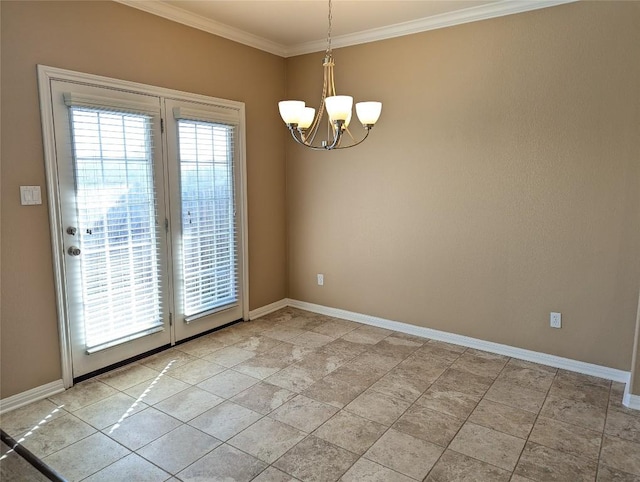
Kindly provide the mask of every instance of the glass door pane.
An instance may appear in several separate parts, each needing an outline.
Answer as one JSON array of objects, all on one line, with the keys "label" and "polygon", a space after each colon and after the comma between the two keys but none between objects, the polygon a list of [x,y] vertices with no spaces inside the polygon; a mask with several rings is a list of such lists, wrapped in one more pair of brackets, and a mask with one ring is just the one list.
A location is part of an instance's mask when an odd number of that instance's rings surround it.
[{"label": "glass door pane", "polygon": [[161,272],[153,167],[151,139],[151,116],[86,108],[71,108],[71,118],[77,214],[77,221],[82,237],[82,252],[79,258],[82,283],[82,316],[84,324],[86,350],[91,352],[157,329],[163,326],[160,282]]},{"label": "glass door pane", "polygon": [[184,303],[184,313],[188,321],[199,315],[222,309],[237,303],[236,229],[234,212],[233,137],[233,127],[212,123],[178,120],[183,249],[182,260]]}]

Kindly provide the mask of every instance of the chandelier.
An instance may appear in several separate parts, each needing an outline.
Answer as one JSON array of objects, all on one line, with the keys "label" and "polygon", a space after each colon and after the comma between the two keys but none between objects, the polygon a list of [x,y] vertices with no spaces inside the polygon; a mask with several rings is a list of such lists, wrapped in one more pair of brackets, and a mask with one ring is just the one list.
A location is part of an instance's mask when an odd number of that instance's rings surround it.
[{"label": "chandelier", "polygon": [[[380,116],[382,107],[381,102],[358,102],[355,107],[358,119],[366,131],[363,138],[357,141],[348,129],[352,116],[353,97],[349,96],[336,94],[334,78],[334,69],[335,63],[332,55],[331,40],[332,16],[332,1],[329,0],[327,46],[323,62],[324,79],[321,99],[316,116],[316,108],[306,107],[305,102],[297,100],[288,100],[279,102],[279,111],[294,140],[303,146],[316,150],[328,150],[349,148],[358,145],[364,141]],[[316,141],[317,136],[326,107],[328,118],[327,139]],[[345,131],[351,139],[351,143],[342,144]]]}]

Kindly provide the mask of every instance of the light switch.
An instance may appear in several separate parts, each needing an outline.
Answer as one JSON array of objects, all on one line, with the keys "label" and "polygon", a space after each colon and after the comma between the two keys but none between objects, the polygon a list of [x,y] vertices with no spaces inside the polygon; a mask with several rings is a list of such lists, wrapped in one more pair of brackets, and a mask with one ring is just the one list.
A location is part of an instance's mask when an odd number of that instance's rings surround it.
[{"label": "light switch", "polygon": [[41,190],[40,186],[20,186],[21,204],[24,205],[38,205],[42,204],[41,194]]}]

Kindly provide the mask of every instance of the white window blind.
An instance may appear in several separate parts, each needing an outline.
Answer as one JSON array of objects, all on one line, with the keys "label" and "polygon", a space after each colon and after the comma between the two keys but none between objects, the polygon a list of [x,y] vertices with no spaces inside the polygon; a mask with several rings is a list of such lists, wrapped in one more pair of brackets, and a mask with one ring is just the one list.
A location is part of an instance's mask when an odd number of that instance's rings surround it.
[{"label": "white window blind", "polygon": [[159,228],[156,218],[156,198],[151,137],[153,117],[145,114],[115,111],[89,107],[70,107],[72,129],[74,168],[77,204],[78,231],[82,241],[81,264],[83,312],[85,331],[85,344],[88,352],[96,351],[114,344],[162,329],[161,274],[159,239]]},{"label": "white window blind", "polygon": [[184,306],[186,321],[226,308],[238,302],[237,228],[235,214],[234,175],[234,138],[235,126],[198,120],[178,119],[182,234],[182,255]]}]

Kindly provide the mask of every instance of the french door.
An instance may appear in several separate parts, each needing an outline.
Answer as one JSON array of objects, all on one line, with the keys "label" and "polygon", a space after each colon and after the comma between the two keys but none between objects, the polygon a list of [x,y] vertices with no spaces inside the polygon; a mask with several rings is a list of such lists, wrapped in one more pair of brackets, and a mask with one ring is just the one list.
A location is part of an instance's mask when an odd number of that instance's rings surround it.
[{"label": "french door", "polygon": [[74,79],[61,79],[41,67],[41,100],[46,144],[48,126],[52,143],[47,161],[50,191],[52,230],[57,268],[59,313],[63,319],[63,350],[68,350],[73,379],[129,358],[245,317],[244,263],[241,140],[241,113],[227,106],[160,95],[140,88],[117,89],[110,85],[82,83]]},{"label": "french door", "polygon": [[227,109],[202,106],[172,99],[165,99],[167,118],[167,138],[178,142],[168,142],[168,158],[173,161],[170,165],[169,186],[172,194],[171,225],[181,227],[171,232],[174,257],[174,298],[179,322],[175,326],[176,338],[180,340],[201,333],[203,327],[218,326],[243,318],[239,271],[242,265],[238,249],[241,232],[239,224],[237,194],[239,188],[236,158],[238,128],[235,114],[227,113]]}]

